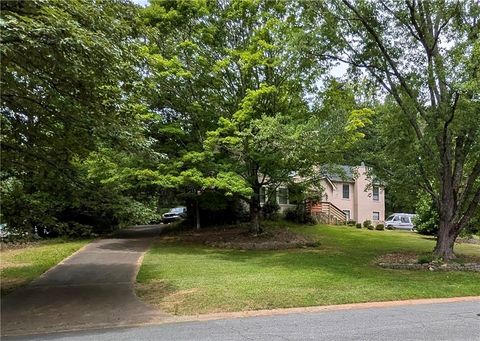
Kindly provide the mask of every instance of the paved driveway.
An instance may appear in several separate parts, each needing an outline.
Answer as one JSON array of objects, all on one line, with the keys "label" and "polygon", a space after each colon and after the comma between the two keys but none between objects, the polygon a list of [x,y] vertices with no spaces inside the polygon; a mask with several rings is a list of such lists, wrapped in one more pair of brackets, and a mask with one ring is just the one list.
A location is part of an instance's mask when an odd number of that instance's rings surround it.
[{"label": "paved driveway", "polygon": [[153,320],[161,320],[164,314],[142,303],[134,294],[133,287],[142,257],[156,235],[161,232],[162,226],[144,226],[121,231],[113,238],[94,241],[27,286],[14,292],[1,300],[1,335],[15,335],[67,330],[98,328],[109,326],[120,326],[147,323]]}]

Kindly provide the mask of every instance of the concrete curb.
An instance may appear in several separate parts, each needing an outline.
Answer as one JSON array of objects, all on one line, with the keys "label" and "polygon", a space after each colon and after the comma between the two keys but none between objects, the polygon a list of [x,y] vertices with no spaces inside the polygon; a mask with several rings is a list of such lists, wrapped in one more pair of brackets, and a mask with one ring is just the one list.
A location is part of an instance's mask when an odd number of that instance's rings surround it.
[{"label": "concrete curb", "polygon": [[217,313],[183,316],[174,317],[176,321],[171,322],[203,321],[224,319],[237,318],[268,316],[274,316],[292,314],[302,314],[337,311],[392,307],[401,306],[406,306],[432,304],[463,302],[480,302],[480,296],[468,296],[466,297],[440,298],[389,301],[371,302],[334,305],[316,306],[304,307],[286,308],[267,310],[258,310],[238,312]]},{"label": "concrete curb", "polygon": [[12,333],[1,337],[6,337],[42,335],[57,335],[75,332],[85,332],[104,331],[118,329],[143,327],[148,326],[155,326],[193,322],[198,322],[218,320],[259,317],[277,316],[293,314],[310,314],[314,313],[369,309],[378,309],[392,307],[411,306],[420,305],[465,302],[480,302],[480,296],[468,296],[466,297],[441,298],[425,299],[419,299],[392,301],[373,302],[333,305],[304,307],[288,308],[265,310],[259,310],[238,312],[222,313],[216,313],[196,315],[178,316],[171,316],[158,319],[153,319],[144,323],[121,323],[114,325],[86,325],[81,327],[71,328],[50,332],[46,330],[40,330],[36,333]]}]

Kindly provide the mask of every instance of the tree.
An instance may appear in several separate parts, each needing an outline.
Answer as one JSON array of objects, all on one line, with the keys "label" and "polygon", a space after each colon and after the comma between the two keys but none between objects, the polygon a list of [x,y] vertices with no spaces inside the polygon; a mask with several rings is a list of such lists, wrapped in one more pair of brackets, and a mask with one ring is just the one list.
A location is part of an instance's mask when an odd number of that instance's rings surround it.
[{"label": "tree", "polygon": [[387,96],[383,103],[370,103],[375,112],[372,118],[372,123],[361,130],[365,134],[365,138],[359,139],[345,155],[347,164],[359,164],[363,162],[370,166],[375,176],[385,182],[385,204],[387,213],[400,212],[414,212],[421,192],[418,188],[418,183],[422,181],[417,162],[418,153],[416,148],[415,133],[408,121],[401,113],[394,99]]},{"label": "tree", "polygon": [[89,224],[93,221],[109,229],[129,220],[125,220],[131,213],[118,213],[141,205],[140,201],[129,200],[118,190],[112,192],[98,177],[89,177],[87,165],[93,167],[92,158],[99,156],[96,160],[103,165],[100,155],[112,155],[111,150],[132,154],[142,149],[141,118],[143,110],[138,100],[140,76],[138,72],[137,8],[124,1],[52,0],[48,1],[2,1],[1,71],[2,175],[2,220],[6,220],[9,227],[28,230],[44,226],[53,229],[58,225],[60,234],[69,224],[73,234],[79,224]]},{"label": "tree", "polygon": [[211,153],[206,152],[203,145],[208,131],[216,129],[218,120],[228,110],[226,102],[223,97],[225,90],[221,88],[214,72],[216,64],[222,52],[216,38],[219,34],[216,19],[218,4],[214,2],[196,1],[171,1],[155,0],[144,10],[142,14],[149,28],[145,54],[147,61],[146,82],[150,91],[147,100],[150,109],[154,114],[146,132],[153,143],[152,147],[163,159],[152,180],[167,190],[194,202],[197,228],[201,227],[199,206],[203,201],[201,197],[208,191],[215,190],[229,196],[234,196],[240,193],[247,195],[242,179],[225,169],[220,169],[213,159]]},{"label": "tree", "polygon": [[307,98],[315,89],[315,82],[322,69],[314,66],[309,56],[302,53],[304,32],[295,5],[284,2],[229,1],[193,2],[187,6],[181,1],[166,1],[156,0],[144,11],[148,22],[159,29],[152,38],[155,43],[150,49],[153,88],[166,89],[168,96],[156,95],[151,107],[160,114],[158,133],[153,133],[158,138],[168,132],[174,147],[166,153],[170,166],[167,172],[175,176],[179,187],[190,186],[196,192],[209,188],[217,188],[225,193],[242,197],[249,203],[252,233],[257,234],[260,230],[260,190],[264,185],[272,188],[290,181],[292,173],[310,171],[313,164],[327,160],[330,151],[342,149],[347,137],[353,137],[356,124],[363,124],[364,111],[357,111],[340,116],[310,105]]},{"label": "tree", "polygon": [[[396,103],[403,118],[414,132],[415,143],[407,146],[417,154],[416,163],[421,188],[431,196],[439,216],[439,229],[434,254],[447,260],[454,257],[453,246],[459,233],[479,210],[480,192],[480,83],[480,27],[479,23],[480,5],[475,1],[456,2],[444,1],[433,2],[411,0],[401,1],[361,1],[354,3],[347,0],[334,0],[322,7],[316,13],[321,15],[322,21],[331,30],[333,25],[338,34],[327,42],[337,47],[334,53],[321,54],[322,58],[329,58],[349,64],[359,77],[366,77],[386,91]],[[399,162],[403,162],[401,155],[395,155]]]}]

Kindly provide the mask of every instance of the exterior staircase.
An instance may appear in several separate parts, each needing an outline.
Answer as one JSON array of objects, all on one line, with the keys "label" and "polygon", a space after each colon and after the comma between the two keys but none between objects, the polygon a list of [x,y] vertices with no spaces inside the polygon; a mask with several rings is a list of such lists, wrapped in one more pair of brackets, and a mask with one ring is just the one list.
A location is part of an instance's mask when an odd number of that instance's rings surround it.
[{"label": "exterior staircase", "polygon": [[346,214],[340,209],[336,206],[329,202],[307,202],[307,211],[311,213],[312,218],[316,220],[318,223],[331,224],[341,225],[346,224]]}]

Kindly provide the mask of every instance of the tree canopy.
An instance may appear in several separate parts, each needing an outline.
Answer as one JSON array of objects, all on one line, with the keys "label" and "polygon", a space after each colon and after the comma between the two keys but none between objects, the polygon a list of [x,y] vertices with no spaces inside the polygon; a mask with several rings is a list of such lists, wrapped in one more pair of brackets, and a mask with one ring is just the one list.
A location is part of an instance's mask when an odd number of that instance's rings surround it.
[{"label": "tree canopy", "polygon": [[137,205],[132,195],[123,196],[120,189],[103,183],[95,169],[110,167],[105,162],[115,149],[116,160],[128,158],[133,149],[141,149],[142,138],[140,122],[141,104],[138,100],[140,75],[137,70],[137,11],[133,5],[119,1],[54,1],[11,1],[2,3],[1,19],[2,31],[1,42],[2,198],[2,214],[9,227],[42,230],[47,227],[60,233],[76,233],[78,225],[109,225],[113,228],[128,217],[131,207]]},{"label": "tree canopy", "polygon": [[[79,0],[17,1],[2,2],[1,25],[2,218],[10,227],[26,230],[48,230],[63,234],[101,232],[133,223],[148,222],[157,220],[162,199],[188,203],[190,213],[194,208],[199,226],[199,208],[218,202],[247,202],[253,233],[259,233],[261,187],[273,189],[292,180],[292,174],[311,175],[316,166],[326,163],[366,161],[387,184],[392,201],[424,202],[427,193],[440,218],[436,255],[453,258],[453,241],[480,209],[480,85],[479,4],[474,1],[365,1],[331,0],[323,2],[298,1],[206,0],[153,0],[144,8],[122,0]],[[333,69],[337,63],[350,67],[343,77],[334,77]]]}]

